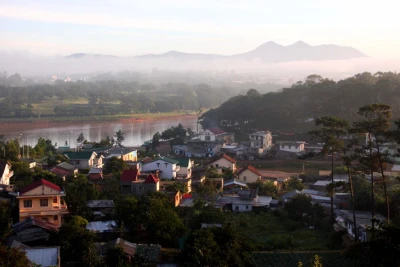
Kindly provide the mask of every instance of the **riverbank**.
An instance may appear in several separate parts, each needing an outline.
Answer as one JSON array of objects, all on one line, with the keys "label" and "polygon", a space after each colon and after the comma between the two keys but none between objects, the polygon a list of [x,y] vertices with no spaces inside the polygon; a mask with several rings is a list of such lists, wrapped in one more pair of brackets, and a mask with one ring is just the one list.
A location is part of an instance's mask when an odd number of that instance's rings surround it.
[{"label": "riverbank", "polygon": [[14,118],[0,119],[0,126],[23,125],[33,125],[37,126],[42,125],[45,127],[50,125],[67,124],[74,123],[72,124],[83,123],[104,123],[109,122],[130,123],[161,120],[173,118],[179,119],[184,118],[193,118],[197,116],[197,113],[193,112],[169,112],[167,113],[155,113],[133,114],[116,115],[106,116],[92,116],[70,117],[57,117],[35,118]]}]

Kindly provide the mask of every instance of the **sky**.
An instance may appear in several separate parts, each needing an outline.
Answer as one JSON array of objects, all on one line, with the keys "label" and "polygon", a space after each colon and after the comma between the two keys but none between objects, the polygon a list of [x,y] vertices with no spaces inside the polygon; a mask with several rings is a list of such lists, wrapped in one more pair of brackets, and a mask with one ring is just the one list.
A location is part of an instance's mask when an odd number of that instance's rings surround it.
[{"label": "sky", "polygon": [[100,0],[0,0],[0,50],[11,51],[22,51],[42,55],[65,55],[79,52],[107,54],[121,56],[131,56],[149,53],[163,53],[173,49],[184,52],[211,53],[227,55],[246,52],[268,41],[273,41],[287,46],[300,40],[312,45],[333,44],[354,47],[373,58],[400,58],[400,21],[398,17],[400,1],[392,0],[371,1],[367,0],[279,0],[238,0],[117,0],[110,1]]}]

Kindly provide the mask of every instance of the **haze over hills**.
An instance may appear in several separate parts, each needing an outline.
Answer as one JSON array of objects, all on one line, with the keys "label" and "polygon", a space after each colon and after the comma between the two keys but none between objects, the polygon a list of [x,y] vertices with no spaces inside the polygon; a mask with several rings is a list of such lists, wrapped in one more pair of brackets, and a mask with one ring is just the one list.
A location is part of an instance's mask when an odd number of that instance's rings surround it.
[{"label": "haze over hills", "polygon": [[[266,62],[280,62],[303,61],[337,60],[342,60],[366,57],[366,55],[355,48],[335,45],[321,45],[313,46],[301,41],[299,41],[291,45],[284,46],[271,41],[263,44],[253,50],[244,53],[226,56],[215,54],[187,53],[176,51],[171,51],[161,54],[148,54],[136,56],[135,58],[142,59],[152,59],[169,58],[181,60],[206,60],[229,59],[254,60],[260,60]],[[85,56],[104,57],[113,57],[108,55],[77,53],[67,56],[67,58],[81,58]]]}]

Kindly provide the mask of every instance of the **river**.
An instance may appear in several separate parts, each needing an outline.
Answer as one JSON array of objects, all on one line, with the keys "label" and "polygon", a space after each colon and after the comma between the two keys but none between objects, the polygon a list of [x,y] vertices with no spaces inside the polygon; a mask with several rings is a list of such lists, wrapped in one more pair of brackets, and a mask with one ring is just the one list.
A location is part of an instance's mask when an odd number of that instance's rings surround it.
[{"label": "river", "polygon": [[120,128],[124,134],[125,139],[122,144],[125,146],[140,146],[146,141],[152,139],[154,133],[163,131],[173,126],[177,126],[180,122],[186,128],[190,128],[196,132],[197,123],[196,125],[197,117],[177,117],[173,118],[166,118],[154,120],[131,122],[117,122],[113,123],[108,122],[100,123],[72,123],[64,124],[60,123],[54,124],[49,124],[48,127],[42,125],[28,124],[20,124],[0,125],[0,134],[4,135],[5,139],[21,138],[21,144],[33,146],[37,144],[37,140],[41,137],[52,140],[53,144],[57,143],[60,146],[64,146],[66,141],[71,143],[71,147],[74,147],[77,137],[81,132],[88,141],[99,141],[106,138],[107,134],[111,138]]}]

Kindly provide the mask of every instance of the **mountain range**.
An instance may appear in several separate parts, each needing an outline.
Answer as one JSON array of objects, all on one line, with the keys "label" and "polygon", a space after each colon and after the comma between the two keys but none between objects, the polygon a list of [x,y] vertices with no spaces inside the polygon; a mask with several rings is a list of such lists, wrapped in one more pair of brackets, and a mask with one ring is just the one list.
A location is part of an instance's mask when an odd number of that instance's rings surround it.
[{"label": "mountain range", "polygon": [[[144,59],[160,59],[165,58],[176,59],[186,61],[194,61],[192,60],[205,61],[223,59],[256,60],[260,60],[266,62],[279,62],[302,61],[340,60],[367,57],[364,53],[354,48],[350,47],[335,45],[321,45],[313,46],[301,41],[299,41],[291,45],[284,46],[271,41],[259,46],[253,50],[243,53],[226,56],[215,54],[187,53],[176,51],[171,51],[161,54],[148,54],[136,56],[133,58]],[[97,58],[105,57],[109,58],[115,56],[97,54],[75,53],[66,57],[69,58],[82,58],[88,56],[93,56]]]}]

